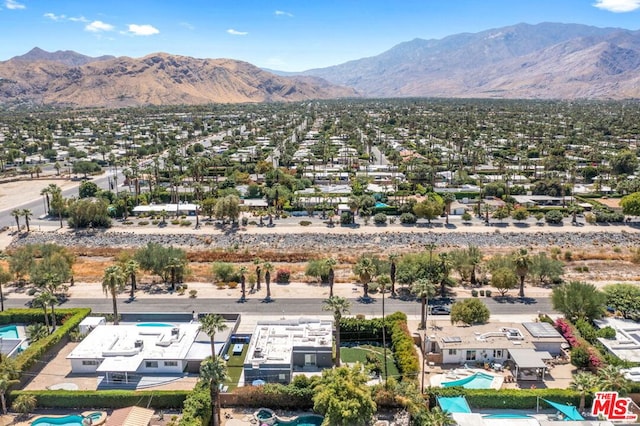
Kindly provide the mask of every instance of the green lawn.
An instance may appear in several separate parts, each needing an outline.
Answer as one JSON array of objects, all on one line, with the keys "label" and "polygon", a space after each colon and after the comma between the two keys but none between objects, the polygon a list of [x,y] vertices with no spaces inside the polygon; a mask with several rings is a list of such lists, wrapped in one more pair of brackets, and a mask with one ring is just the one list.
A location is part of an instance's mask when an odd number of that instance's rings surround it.
[{"label": "green lawn", "polygon": [[243,365],[246,354],[250,345],[244,343],[242,353],[239,355],[233,355],[233,344],[229,346],[227,353],[229,357],[227,364],[228,373],[230,380],[225,384],[229,386],[229,391],[230,391],[236,388],[240,379],[240,377],[243,371]]},{"label": "green lawn", "polygon": [[[341,361],[343,362],[350,363],[359,362],[366,365],[366,357],[367,353],[374,353],[380,362],[384,362],[384,350],[382,347],[378,347],[367,345],[356,347],[351,348],[347,347],[341,347],[340,351],[341,355]],[[388,377],[399,377],[400,374],[393,358],[393,354],[391,350],[387,348],[387,361]]]}]

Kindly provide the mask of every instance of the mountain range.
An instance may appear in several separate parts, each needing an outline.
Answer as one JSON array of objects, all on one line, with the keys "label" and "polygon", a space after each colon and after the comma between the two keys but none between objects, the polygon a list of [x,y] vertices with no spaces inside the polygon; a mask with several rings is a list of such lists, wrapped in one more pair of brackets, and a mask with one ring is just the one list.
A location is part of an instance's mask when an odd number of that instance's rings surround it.
[{"label": "mountain range", "polygon": [[286,73],[258,68],[248,63],[230,59],[203,59],[159,53],[139,58],[105,56],[94,58],[69,51],[47,52],[38,48],[0,63],[0,104],[36,104],[115,107],[141,105],[294,101],[351,97],[444,97],[552,99],[621,99],[640,98],[640,32],[616,28],[603,28],[574,24],[543,23],[535,25],[521,24],[475,33],[463,33],[436,40],[417,39],[399,44],[377,56],[355,60],[334,66],[297,73]]},{"label": "mountain range", "polygon": [[438,97],[604,99],[640,98],[640,32],[613,28],[603,28],[574,24],[541,23],[536,25],[522,24],[470,34],[457,34],[438,40],[426,40],[418,39],[400,44],[377,56],[357,60],[326,68],[309,70],[302,74],[321,77],[333,83],[353,87],[366,97]]}]

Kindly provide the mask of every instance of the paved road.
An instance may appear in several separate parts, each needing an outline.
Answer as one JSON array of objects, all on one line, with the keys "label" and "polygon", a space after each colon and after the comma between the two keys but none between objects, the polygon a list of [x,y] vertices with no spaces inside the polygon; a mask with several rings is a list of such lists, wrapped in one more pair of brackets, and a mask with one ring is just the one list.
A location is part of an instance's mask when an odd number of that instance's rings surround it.
[{"label": "paved road", "polygon": [[[231,299],[211,299],[201,298],[191,299],[185,296],[178,296],[166,298],[147,298],[139,299],[129,302],[123,295],[118,301],[118,309],[122,312],[190,312],[195,310],[200,312],[243,313],[255,315],[263,314],[268,315],[327,315],[327,312],[322,310],[322,300],[317,298],[295,298],[275,299],[268,304],[258,297],[251,297],[244,303]],[[551,302],[549,298],[527,299],[523,302],[515,297],[509,301],[501,303],[493,299],[482,299],[494,315],[510,315],[533,314],[541,312],[550,314],[554,312],[551,307]],[[91,307],[95,312],[112,312],[112,300],[106,297],[97,299],[79,299],[71,298],[59,307]],[[404,312],[408,315],[420,315],[420,301],[404,301],[396,299],[385,299],[385,311],[389,313],[400,311]],[[350,311],[352,315],[361,314],[376,316],[382,315],[382,305],[380,301],[375,300],[371,303],[364,303],[353,297]],[[6,298],[5,303],[5,308],[16,307],[25,307],[26,298]],[[445,315],[437,318],[447,318]]]}]

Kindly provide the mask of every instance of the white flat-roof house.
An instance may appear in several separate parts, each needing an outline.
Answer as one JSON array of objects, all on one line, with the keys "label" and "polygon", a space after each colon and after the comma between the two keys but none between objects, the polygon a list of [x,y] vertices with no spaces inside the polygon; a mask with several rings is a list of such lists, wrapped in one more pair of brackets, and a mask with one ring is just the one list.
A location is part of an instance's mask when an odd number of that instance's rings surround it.
[{"label": "white flat-roof house", "polygon": [[512,363],[515,367],[516,375],[520,372],[519,380],[536,379],[530,373],[537,374],[536,370],[544,370],[546,366],[545,361],[560,355],[567,342],[552,325],[544,322],[527,322],[515,324],[494,324],[476,325],[469,327],[443,327],[434,334],[427,336],[426,345],[429,361],[445,364],[473,365],[498,364]]},{"label": "white flat-roof house", "polygon": [[265,322],[258,322],[250,341],[244,364],[245,383],[251,384],[255,379],[273,383],[289,383],[295,370],[316,370],[332,367],[332,339],[333,321],[329,320],[307,319],[300,319]]},{"label": "white flat-roof house", "polygon": [[133,376],[144,374],[178,374],[188,371],[197,370],[201,361],[211,354],[210,340],[204,333],[200,333],[200,323],[161,326],[129,325],[97,325],[91,332],[67,357],[71,363],[72,372],[80,374],[97,373],[103,374],[107,383],[114,382],[129,382]]},{"label": "white flat-roof house", "polygon": [[178,204],[160,204],[140,205],[133,208],[133,214],[137,216],[141,214],[157,214],[163,211],[167,212],[170,215],[180,215],[195,216],[197,211],[199,211],[199,206],[195,204],[187,203],[182,203]]}]

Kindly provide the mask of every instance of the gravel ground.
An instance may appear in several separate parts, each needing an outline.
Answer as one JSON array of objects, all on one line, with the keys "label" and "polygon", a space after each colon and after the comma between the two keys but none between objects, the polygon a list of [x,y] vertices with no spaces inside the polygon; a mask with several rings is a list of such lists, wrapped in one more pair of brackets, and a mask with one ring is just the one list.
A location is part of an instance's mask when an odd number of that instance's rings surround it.
[{"label": "gravel ground", "polygon": [[138,247],[151,242],[194,249],[212,248],[302,250],[327,250],[336,251],[356,248],[382,251],[390,249],[397,250],[417,248],[429,243],[433,243],[440,247],[465,247],[470,244],[483,248],[500,247],[547,247],[551,246],[566,247],[628,247],[637,246],[640,242],[640,235],[636,233],[620,232],[530,232],[525,233],[513,232],[496,232],[453,233],[441,232],[402,232],[362,233],[355,231],[344,233],[275,233],[252,234],[239,232],[235,233],[192,234],[180,233],[141,234],[128,232],[111,232],[89,231],[57,233],[45,232],[33,232],[22,235],[11,242],[12,247],[35,243],[54,243],[65,246],[96,247]]}]

